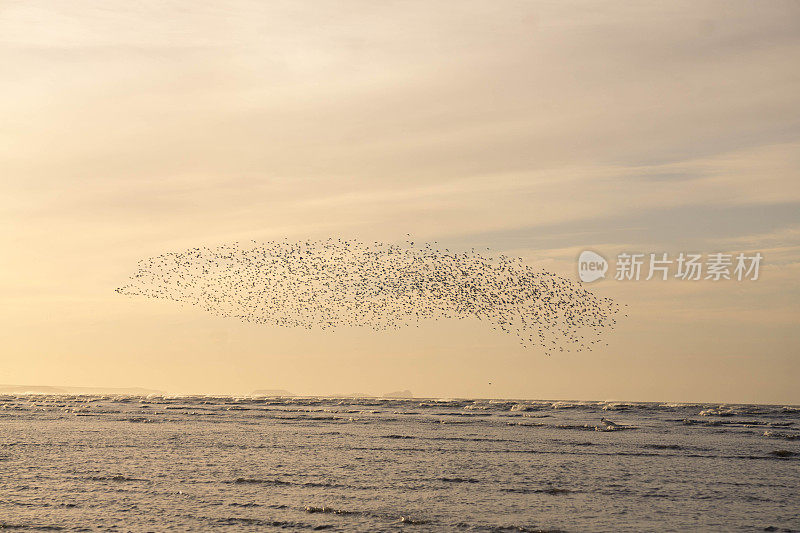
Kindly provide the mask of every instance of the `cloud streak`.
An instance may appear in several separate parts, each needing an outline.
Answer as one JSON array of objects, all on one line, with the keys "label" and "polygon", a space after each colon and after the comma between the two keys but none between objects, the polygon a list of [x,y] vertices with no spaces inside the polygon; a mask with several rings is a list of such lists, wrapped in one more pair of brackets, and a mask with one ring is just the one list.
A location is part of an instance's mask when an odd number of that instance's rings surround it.
[{"label": "cloud streak", "polygon": [[[395,242],[408,232],[455,247],[485,246],[516,253],[567,276],[574,275],[574,254],[584,247],[612,254],[626,246],[646,252],[689,247],[770,249],[763,281],[747,289],[699,287],[694,300],[679,289],[600,288],[646,309],[648,331],[658,340],[689,339],[712,346],[711,331],[732,336],[711,354],[718,359],[758,335],[778,353],[796,353],[800,340],[792,330],[728,331],[737,300],[755,308],[759,324],[768,323],[771,305],[778,323],[787,324],[797,309],[797,205],[800,201],[800,118],[796,95],[800,93],[800,19],[796,2],[680,2],[649,4],[544,1],[503,3],[502,9],[484,2],[209,2],[70,2],[68,7],[36,1],[4,3],[0,8],[0,61],[4,66],[0,91],[0,246],[13,252],[0,257],[3,284],[21,311],[8,317],[10,326],[47,319],[55,339],[69,335],[60,298],[74,303],[67,313],[91,321],[96,308],[124,315],[112,302],[82,306],[73,302],[101,296],[136,258],[193,245],[252,239],[349,237]],[[694,326],[682,307],[701,304],[709,328],[684,336]],[[654,349],[642,333],[629,331],[628,353]],[[52,350],[54,361],[76,361],[59,343],[36,348],[38,354]],[[29,356],[22,336],[9,339],[19,361]],[[41,291],[52,291],[53,305],[42,305]],[[81,346],[98,354],[112,345]],[[298,341],[282,339],[275,354]],[[477,347],[460,346],[478,359]],[[41,382],[18,374],[14,381]],[[761,364],[754,352],[747,365]],[[658,325],[668,315],[672,326]]]}]

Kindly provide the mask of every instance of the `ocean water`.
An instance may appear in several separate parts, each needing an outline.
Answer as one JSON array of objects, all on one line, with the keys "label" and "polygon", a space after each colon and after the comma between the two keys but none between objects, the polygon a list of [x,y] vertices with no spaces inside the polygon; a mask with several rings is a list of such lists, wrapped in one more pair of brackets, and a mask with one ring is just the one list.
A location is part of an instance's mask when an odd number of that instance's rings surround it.
[{"label": "ocean water", "polygon": [[305,531],[793,531],[800,530],[800,407],[782,406],[526,401],[386,399],[86,396],[0,395],[0,529],[46,531]]}]

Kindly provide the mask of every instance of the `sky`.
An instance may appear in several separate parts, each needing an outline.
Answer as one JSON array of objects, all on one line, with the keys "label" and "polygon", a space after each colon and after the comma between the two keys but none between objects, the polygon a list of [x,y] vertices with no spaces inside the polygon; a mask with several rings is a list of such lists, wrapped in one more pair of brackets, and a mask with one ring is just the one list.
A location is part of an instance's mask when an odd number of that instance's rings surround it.
[{"label": "sky", "polygon": [[[800,69],[800,4],[795,1],[582,2],[550,1],[255,2],[75,0],[67,3],[10,0],[0,6],[0,384],[148,387],[175,393],[246,394],[256,389],[286,389],[299,394],[376,394],[409,388],[416,396],[715,402],[800,403]],[[628,315],[600,350],[548,356],[476,323],[438,321],[387,333],[355,328],[321,332],[246,324],[157,301],[122,297],[114,292],[135,271],[137,260],[164,253],[234,241],[343,238],[400,243],[407,234],[459,250],[479,246],[521,258],[529,265],[577,281],[577,257],[582,250],[594,250],[613,262],[619,253],[763,253],[758,281],[614,280],[611,273],[586,288],[628,306]]]}]

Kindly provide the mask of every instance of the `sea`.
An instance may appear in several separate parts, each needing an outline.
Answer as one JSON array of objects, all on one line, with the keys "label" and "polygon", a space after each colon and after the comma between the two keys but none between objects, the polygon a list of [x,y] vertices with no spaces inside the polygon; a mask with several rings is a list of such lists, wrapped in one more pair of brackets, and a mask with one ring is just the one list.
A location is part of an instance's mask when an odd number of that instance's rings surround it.
[{"label": "sea", "polygon": [[0,395],[0,529],[27,531],[334,531],[386,532],[461,531],[465,532],[800,531],[800,410],[799,406],[461,399],[280,398],[185,396],[43,395]]}]

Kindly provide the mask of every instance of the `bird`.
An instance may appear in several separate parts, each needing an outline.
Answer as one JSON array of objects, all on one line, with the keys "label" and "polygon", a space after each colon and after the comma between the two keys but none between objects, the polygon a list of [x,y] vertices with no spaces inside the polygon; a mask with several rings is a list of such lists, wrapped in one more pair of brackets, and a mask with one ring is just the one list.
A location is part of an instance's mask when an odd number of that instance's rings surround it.
[{"label": "bird", "polygon": [[611,430],[616,429],[620,427],[619,424],[617,424],[609,420],[608,420],[604,417],[601,418],[601,423],[606,430]]}]

